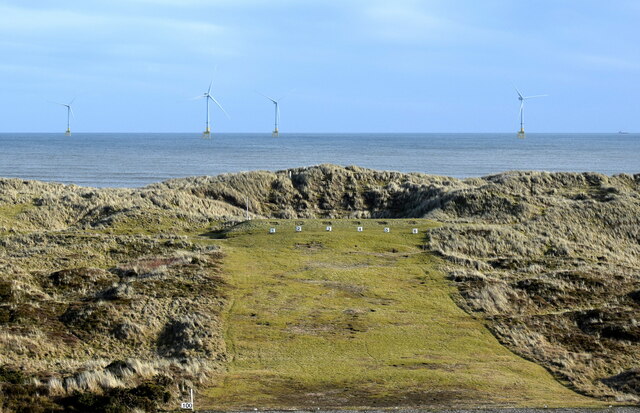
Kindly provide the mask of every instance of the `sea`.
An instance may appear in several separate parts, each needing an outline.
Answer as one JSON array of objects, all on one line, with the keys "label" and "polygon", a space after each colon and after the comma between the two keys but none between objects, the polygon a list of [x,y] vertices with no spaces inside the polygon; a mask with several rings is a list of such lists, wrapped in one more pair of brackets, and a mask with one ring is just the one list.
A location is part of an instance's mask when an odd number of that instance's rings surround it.
[{"label": "sea", "polygon": [[461,178],[483,176],[511,170],[598,172],[609,175],[621,173],[640,174],[640,134],[613,133],[609,134],[528,134],[525,139],[518,139],[515,133],[502,134],[498,133],[402,133],[323,134],[283,133],[277,138],[267,134],[221,133],[212,135],[211,139],[202,139],[198,133],[76,133],[72,135],[36,133],[2,133],[0,137],[0,177],[48,181],[95,187],[138,187],[173,178],[209,175],[255,170],[276,170],[329,163],[345,166],[352,165],[381,170],[416,172]]}]

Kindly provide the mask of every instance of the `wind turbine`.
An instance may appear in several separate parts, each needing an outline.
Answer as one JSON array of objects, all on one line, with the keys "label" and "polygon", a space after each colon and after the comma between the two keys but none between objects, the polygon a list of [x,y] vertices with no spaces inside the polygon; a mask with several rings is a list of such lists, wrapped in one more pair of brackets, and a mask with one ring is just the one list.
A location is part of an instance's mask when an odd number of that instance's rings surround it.
[{"label": "wind turbine", "polygon": [[70,125],[70,120],[71,116],[75,117],[71,106],[75,100],[75,98],[74,98],[67,104],[52,102],[58,104],[67,108],[67,129],[65,133],[66,136],[71,136]]},{"label": "wind turbine", "polygon": [[525,138],[524,123],[524,104],[525,100],[533,98],[544,97],[549,95],[539,95],[527,96],[523,96],[517,88],[515,88],[518,95],[518,98],[520,102],[520,130],[517,135],[521,139]]},{"label": "wind turbine", "polygon": [[278,127],[280,114],[279,111],[279,102],[282,98],[276,100],[266,95],[259,93],[262,96],[266,98],[272,102],[274,104],[275,108],[275,112],[274,117],[275,117],[274,124],[274,129],[272,133],[273,138],[274,137],[278,137],[279,136],[279,132]]},{"label": "wind turbine", "polygon": [[225,110],[217,100],[210,94],[212,86],[212,82],[211,82],[207,91],[201,96],[196,97],[198,98],[206,98],[206,128],[204,132],[202,138],[209,139],[211,134],[210,129],[210,121],[209,100],[213,101],[222,111],[229,119],[229,116]]}]

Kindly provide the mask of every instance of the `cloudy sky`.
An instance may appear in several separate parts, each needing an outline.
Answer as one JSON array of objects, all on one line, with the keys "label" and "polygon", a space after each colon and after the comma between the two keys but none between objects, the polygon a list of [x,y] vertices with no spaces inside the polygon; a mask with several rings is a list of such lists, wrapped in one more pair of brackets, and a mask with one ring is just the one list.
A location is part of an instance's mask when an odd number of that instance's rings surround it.
[{"label": "cloudy sky", "polygon": [[282,97],[281,131],[286,132],[512,132],[518,129],[518,104],[514,84],[526,94],[550,94],[529,102],[526,113],[528,132],[577,132],[640,131],[640,3],[636,0],[393,0],[114,0],[74,1],[66,0],[0,1],[0,132],[49,132],[65,130],[65,109],[52,103],[75,100],[75,132],[198,132],[204,128],[204,102],[190,99],[204,92],[213,79],[213,95],[224,105],[231,119],[213,110],[213,130],[225,132],[270,132],[273,106],[256,92]]}]

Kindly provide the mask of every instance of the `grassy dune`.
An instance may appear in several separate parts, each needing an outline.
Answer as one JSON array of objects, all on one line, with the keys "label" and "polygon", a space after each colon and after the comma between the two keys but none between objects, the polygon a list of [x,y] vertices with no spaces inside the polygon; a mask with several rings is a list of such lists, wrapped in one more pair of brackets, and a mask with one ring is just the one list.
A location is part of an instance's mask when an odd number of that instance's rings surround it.
[{"label": "grassy dune", "polygon": [[[200,405],[221,408],[319,406],[329,407],[386,406],[578,406],[598,403],[570,392],[543,370],[573,389],[604,402],[637,403],[640,398],[640,260],[640,174],[609,176],[591,173],[510,172],[486,177],[463,179],[324,165],[273,172],[254,172],[172,180],[137,189],[92,188],[0,178],[0,412],[72,408],[108,412],[172,408],[190,386],[197,389]],[[252,222],[243,224],[247,197]],[[366,232],[355,233],[356,220],[361,220]],[[295,222],[303,222],[305,232],[294,233]],[[415,225],[422,230],[417,237],[408,231]],[[323,229],[330,221],[335,231],[329,234]],[[271,225],[279,229],[274,236],[266,232]],[[392,233],[381,232],[387,221]]]},{"label": "grassy dune", "polygon": [[[457,291],[439,270],[439,260],[421,250],[425,230],[437,224],[426,220],[303,220],[280,220],[276,221],[254,221],[235,228],[220,244],[225,254],[223,273],[229,285],[227,306],[223,318],[229,361],[227,372],[214,378],[214,386],[202,392],[198,406],[229,410],[257,406],[264,408],[425,406],[596,406],[599,402],[575,394],[558,383],[544,369],[513,354],[499,344],[479,319],[472,318],[458,307],[452,298]],[[303,232],[294,232],[295,223],[302,224]],[[364,233],[355,232],[359,221],[364,227]],[[276,227],[277,234],[268,234],[268,227]],[[413,227],[421,229],[419,235],[410,233]],[[334,232],[326,232],[325,225],[332,225]],[[383,233],[384,226],[392,228],[390,233]]]}]

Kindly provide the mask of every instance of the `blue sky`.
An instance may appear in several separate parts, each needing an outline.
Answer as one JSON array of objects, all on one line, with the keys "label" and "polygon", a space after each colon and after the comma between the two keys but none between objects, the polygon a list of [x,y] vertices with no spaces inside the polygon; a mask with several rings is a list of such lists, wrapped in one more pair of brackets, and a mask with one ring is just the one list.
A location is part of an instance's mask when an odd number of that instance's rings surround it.
[{"label": "blue sky", "polygon": [[224,105],[232,119],[212,110],[214,132],[270,132],[272,125],[273,105],[254,92],[286,97],[281,104],[281,132],[515,132],[518,127],[518,103],[513,84],[527,94],[550,94],[529,102],[526,109],[527,132],[577,132],[640,131],[640,2],[636,0],[423,0],[323,0],[204,0],[0,1],[0,132],[55,132],[65,130],[65,109],[48,101],[68,102],[76,96],[74,132],[200,132],[204,127],[204,102],[189,99],[204,92],[213,78],[213,95]]}]

